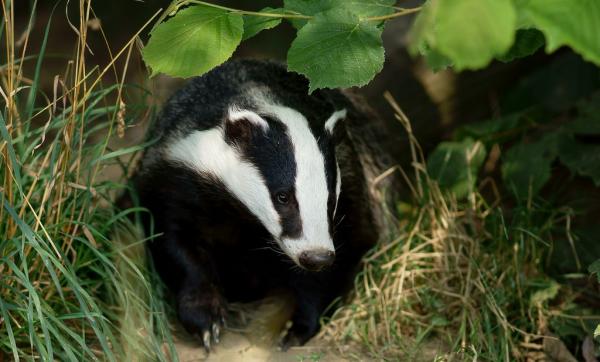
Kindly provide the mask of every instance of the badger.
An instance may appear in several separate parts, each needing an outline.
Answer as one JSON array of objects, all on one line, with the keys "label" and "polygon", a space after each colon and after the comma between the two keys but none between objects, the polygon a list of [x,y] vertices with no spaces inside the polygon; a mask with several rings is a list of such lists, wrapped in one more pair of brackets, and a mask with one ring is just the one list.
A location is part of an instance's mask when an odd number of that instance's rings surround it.
[{"label": "badger", "polygon": [[295,303],[291,326],[280,340],[281,349],[304,344],[320,330],[320,319],[331,304],[351,287],[361,257],[377,242],[382,230],[380,201],[370,185],[382,167],[373,146],[378,143],[372,134],[377,127],[376,120],[353,95],[336,90],[318,90],[309,94],[307,79],[277,63],[253,60],[237,60],[227,62],[204,75],[191,80],[168,101],[147,134],[153,144],[146,149],[132,181],[140,205],[148,211],[142,219],[146,234],[154,236],[148,245],[156,270],[173,295],[178,318],[184,328],[209,350],[217,342],[225,322],[228,303],[253,301],[265,297],[272,289],[287,290],[294,296]]}]

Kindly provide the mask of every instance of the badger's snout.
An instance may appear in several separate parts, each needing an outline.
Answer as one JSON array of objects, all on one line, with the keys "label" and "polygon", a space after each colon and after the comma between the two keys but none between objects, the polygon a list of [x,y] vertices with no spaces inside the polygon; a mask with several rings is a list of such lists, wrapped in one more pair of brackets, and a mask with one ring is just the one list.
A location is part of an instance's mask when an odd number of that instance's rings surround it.
[{"label": "badger's snout", "polygon": [[314,250],[304,251],[299,254],[298,260],[299,264],[304,268],[311,271],[319,271],[333,264],[335,257],[335,252],[330,250],[322,249],[316,249]]}]

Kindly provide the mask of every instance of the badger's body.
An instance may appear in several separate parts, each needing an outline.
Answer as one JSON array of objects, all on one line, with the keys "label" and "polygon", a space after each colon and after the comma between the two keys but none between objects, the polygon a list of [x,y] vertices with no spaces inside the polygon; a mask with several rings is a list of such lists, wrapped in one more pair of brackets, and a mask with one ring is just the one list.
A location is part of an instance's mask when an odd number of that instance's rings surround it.
[{"label": "badger's body", "polygon": [[373,121],[355,107],[353,102],[339,91],[317,91],[308,96],[308,82],[301,76],[288,72],[277,64],[249,60],[229,62],[205,75],[192,80],[168,102],[148,136],[157,141],[146,151],[134,180],[140,204],[151,212],[143,220],[147,234],[159,234],[149,244],[156,268],[166,284],[175,295],[179,319],[189,332],[200,337],[206,348],[218,339],[219,327],[224,322],[226,302],[256,300],[275,288],[288,288],[295,294],[296,304],[292,326],[282,341],[283,347],[304,343],[318,331],[320,318],[327,307],[350,285],[360,258],[378,239],[380,230],[374,195],[369,192],[369,182],[376,175],[378,167],[368,146],[369,123]]}]

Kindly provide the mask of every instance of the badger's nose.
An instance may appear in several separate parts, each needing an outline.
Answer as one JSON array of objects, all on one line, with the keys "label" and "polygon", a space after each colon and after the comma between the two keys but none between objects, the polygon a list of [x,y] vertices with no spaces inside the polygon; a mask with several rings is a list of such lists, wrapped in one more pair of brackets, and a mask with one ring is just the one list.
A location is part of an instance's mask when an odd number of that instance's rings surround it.
[{"label": "badger's nose", "polygon": [[330,266],[333,262],[335,258],[335,254],[333,251],[322,249],[316,249],[318,250],[303,251],[299,256],[299,262],[301,266],[308,270],[313,271],[318,271],[326,267]]}]

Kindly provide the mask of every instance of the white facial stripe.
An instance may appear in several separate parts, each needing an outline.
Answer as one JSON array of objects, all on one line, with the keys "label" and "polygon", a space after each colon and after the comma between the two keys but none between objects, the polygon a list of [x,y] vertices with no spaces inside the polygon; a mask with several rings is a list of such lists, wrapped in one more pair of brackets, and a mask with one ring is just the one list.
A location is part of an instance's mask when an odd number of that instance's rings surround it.
[{"label": "white facial stripe", "polygon": [[274,209],[268,189],[258,170],[251,164],[242,160],[236,150],[230,146],[224,141],[223,131],[220,127],[204,131],[196,131],[185,137],[171,144],[167,149],[167,157],[172,160],[181,162],[196,171],[211,174],[217,177],[261,222],[272,235],[281,235],[281,229],[278,212]]},{"label": "white facial stripe", "polygon": [[235,107],[231,107],[228,112],[228,119],[234,122],[242,119],[246,119],[254,124],[263,128],[263,130],[267,130],[269,127],[268,123],[261,117],[257,114],[251,111],[245,110],[241,110]]},{"label": "white facial stripe", "polygon": [[341,190],[341,173],[340,168],[338,163],[336,161],[336,167],[337,171],[336,178],[336,191],[335,189],[336,195],[336,202],[333,215],[335,216],[337,211],[338,201],[339,203],[339,197]]},{"label": "white facial stripe", "polygon": [[307,119],[301,114],[295,110],[287,107],[265,103],[261,105],[263,111],[274,115],[287,126],[287,131],[294,148],[296,167],[296,197],[299,207],[303,233],[300,239],[282,240],[282,247],[289,256],[296,260],[300,252],[317,248],[334,251],[334,246],[329,231],[329,223],[327,213],[328,190],[326,179],[324,158],[318,146],[317,141],[310,130]]},{"label": "white facial stripe", "polygon": [[335,127],[335,126],[340,119],[344,119],[345,118],[347,113],[346,109],[341,109],[343,110],[336,111],[333,113],[325,123],[325,130],[331,134],[332,134]]}]

